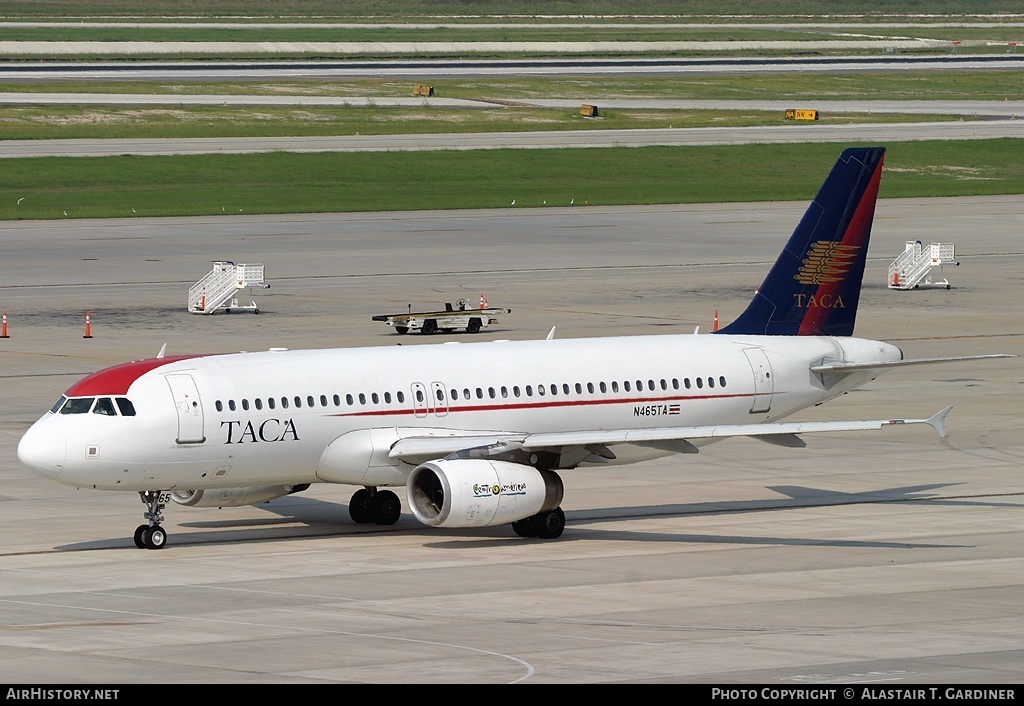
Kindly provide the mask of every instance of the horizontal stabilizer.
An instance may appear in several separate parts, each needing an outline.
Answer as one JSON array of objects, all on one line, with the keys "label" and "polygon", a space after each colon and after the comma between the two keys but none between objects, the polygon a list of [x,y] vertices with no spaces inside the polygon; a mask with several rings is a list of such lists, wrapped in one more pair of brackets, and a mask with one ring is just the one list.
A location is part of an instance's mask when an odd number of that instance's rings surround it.
[{"label": "horizontal stabilizer", "polygon": [[904,366],[974,360],[998,358],[1007,358],[1018,357],[1014,354],[991,354],[987,355],[909,359],[895,361],[863,363],[828,362],[811,366],[811,372],[822,374],[827,373],[844,373],[876,369],[886,369]]}]

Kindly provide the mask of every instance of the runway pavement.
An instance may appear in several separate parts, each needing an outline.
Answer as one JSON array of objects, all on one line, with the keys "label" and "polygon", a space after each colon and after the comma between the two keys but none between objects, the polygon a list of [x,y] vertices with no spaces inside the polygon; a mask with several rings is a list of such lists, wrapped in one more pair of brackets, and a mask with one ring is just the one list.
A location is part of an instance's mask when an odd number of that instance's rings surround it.
[{"label": "runway pavement", "polygon": [[[435,532],[406,514],[393,528],[354,526],[345,507],[353,488],[324,486],[255,508],[218,509],[167,508],[168,547],[160,551],[137,550],[130,536],[144,509],[137,496],[66,488],[30,474],[14,456],[19,435],[76,379],[105,365],[154,355],[166,341],[169,354],[347,345],[411,345],[544,337],[554,325],[558,337],[709,331],[716,309],[725,324],[739,314],[802,214],[805,202],[118,220],[0,222],[0,307],[8,312],[9,338],[0,340],[0,475],[0,681],[35,684],[262,683],[760,683],[773,686],[820,684],[1015,684],[1024,680],[1020,579],[1024,566],[1022,358],[894,370],[859,391],[800,415],[807,419],[922,417],[955,403],[945,441],[926,427],[814,436],[805,449],[785,449],[749,439],[729,440],[700,452],[617,469],[565,472],[567,529],[557,541],[520,540],[508,528]],[[858,335],[897,343],[909,357],[1024,352],[1023,205],[1018,196],[879,201],[858,322]],[[481,295],[512,310],[495,331],[442,337],[398,336],[371,315]],[[271,288],[254,292],[262,313],[201,317],[186,313],[186,290],[219,259],[265,263]],[[898,292],[886,288],[886,267],[911,240],[954,242],[961,266],[945,268],[953,288]],[[93,339],[82,338],[84,311],[90,310]]]},{"label": "runway pavement", "polygon": [[198,154],[208,153],[231,154],[279,151],[297,152],[398,151],[583,148],[813,142],[878,143],[921,140],[968,140],[1024,137],[1024,120],[1004,119],[987,121],[760,126],[746,127],[663,128],[616,130],[594,130],[382,135],[346,135],[289,137],[151,138],[16,140],[0,141],[0,158],[52,156],[89,156]]}]

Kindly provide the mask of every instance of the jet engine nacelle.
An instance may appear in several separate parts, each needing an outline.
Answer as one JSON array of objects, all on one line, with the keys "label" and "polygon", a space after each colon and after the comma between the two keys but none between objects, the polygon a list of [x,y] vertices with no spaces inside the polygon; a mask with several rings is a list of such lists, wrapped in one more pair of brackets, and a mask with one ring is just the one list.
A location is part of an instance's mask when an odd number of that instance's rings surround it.
[{"label": "jet engine nacelle", "polygon": [[563,497],[563,483],[556,473],[510,462],[481,459],[443,459],[423,463],[413,470],[407,482],[408,503],[417,519],[427,525],[437,527],[482,527],[511,523],[558,507]]},{"label": "jet engine nacelle", "polygon": [[306,485],[281,485],[260,487],[175,491],[171,491],[171,498],[177,503],[185,506],[198,507],[235,507],[260,504],[290,494],[304,490],[310,486]]}]

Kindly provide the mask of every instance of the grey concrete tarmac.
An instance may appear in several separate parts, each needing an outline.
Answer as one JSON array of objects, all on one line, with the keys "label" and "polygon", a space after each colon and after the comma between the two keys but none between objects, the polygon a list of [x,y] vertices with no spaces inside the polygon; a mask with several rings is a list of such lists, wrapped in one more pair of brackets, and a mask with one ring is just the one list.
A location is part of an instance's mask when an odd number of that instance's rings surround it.
[{"label": "grey concrete tarmac", "polygon": [[[755,204],[311,215],[0,223],[0,307],[8,312],[9,338],[0,340],[0,682],[100,684],[193,683],[519,683],[675,682],[785,686],[819,684],[1019,683],[1024,680],[1024,622],[1020,609],[1024,521],[1022,358],[894,370],[859,391],[800,415],[804,419],[922,418],[954,403],[945,441],[922,426],[808,437],[805,450],[784,449],[749,439],[729,440],[700,452],[622,468],[565,472],[567,529],[557,541],[520,540],[508,527],[437,532],[404,515],[393,528],[356,526],[346,516],[351,487],[323,486],[258,507],[222,509],[167,508],[168,547],[160,551],[137,550],[130,537],[144,510],[136,495],[72,489],[38,478],[20,466],[14,453],[19,436],[76,378],[107,365],[155,354],[166,341],[168,354],[350,345],[418,345],[543,337],[554,326],[558,337],[709,331],[716,309],[724,324],[739,314],[803,212],[804,203]],[[1024,204],[1018,196],[880,201],[856,333],[897,343],[909,357],[1024,352]],[[398,336],[370,316],[481,295],[513,310],[494,331],[442,337]],[[186,313],[187,289],[219,259],[265,263],[271,288],[253,292],[262,312],[201,317]],[[961,266],[945,268],[953,288],[899,292],[886,288],[886,267],[910,239],[955,243]],[[93,339],[82,338],[88,309]]]}]

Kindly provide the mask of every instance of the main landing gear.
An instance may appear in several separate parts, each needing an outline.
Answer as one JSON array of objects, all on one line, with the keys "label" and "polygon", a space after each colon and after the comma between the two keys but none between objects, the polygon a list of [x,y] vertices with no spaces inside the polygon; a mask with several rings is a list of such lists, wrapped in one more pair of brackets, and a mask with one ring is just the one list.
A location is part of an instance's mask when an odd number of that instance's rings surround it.
[{"label": "main landing gear", "polygon": [[519,521],[512,523],[513,530],[519,537],[536,537],[544,539],[553,539],[558,537],[563,533],[565,525],[565,514],[559,506],[553,510],[545,511]]},{"label": "main landing gear", "polygon": [[164,518],[161,513],[170,497],[169,493],[161,491],[140,491],[140,497],[142,501],[148,508],[144,516],[150,523],[141,525],[134,531],[134,542],[139,549],[161,549],[166,545],[167,537],[166,531],[160,525]]},{"label": "main landing gear", "polygon": [[360,524],[392,525],[399,519],[401,512],[401,502],[399,498],[394,492],[387,490],[380,491],[373,487],[367,487],[354,492],[349,504],[349,512],[353,521]]}]

